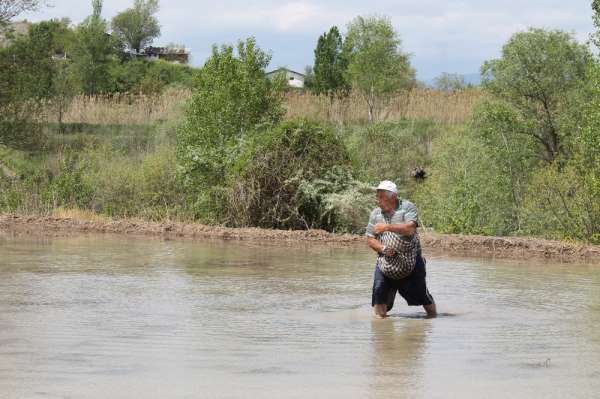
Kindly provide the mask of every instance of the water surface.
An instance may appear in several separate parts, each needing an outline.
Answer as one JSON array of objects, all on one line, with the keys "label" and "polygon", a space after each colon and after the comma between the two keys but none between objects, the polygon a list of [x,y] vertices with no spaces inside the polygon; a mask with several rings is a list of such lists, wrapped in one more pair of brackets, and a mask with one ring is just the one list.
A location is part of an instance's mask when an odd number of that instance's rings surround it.
[{"label": "water surface", "polygon": [[399,297],[389,319],[373,320],[369,311],[374,257],[368,250],[271,243],[164,241],[157,239],[94,235],[47,239],[12,237],[0,234],[0,398],[363,398],[388,397],[433,398],[533,398],[596,397],[600,391],[600,266],[440,258],[428,258],[428,284],[442,314],[438,319],[425,319],[422,308],[408,307]]}]

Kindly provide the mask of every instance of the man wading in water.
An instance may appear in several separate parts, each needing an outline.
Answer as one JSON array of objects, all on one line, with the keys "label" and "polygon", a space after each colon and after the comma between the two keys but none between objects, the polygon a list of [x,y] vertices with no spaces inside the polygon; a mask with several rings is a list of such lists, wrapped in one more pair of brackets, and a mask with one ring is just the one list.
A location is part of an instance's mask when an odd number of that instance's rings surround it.
[{"label": "man wading in water", "polygon": [[[387,312],[392,309],[397,291],[407,301],[408,306],[423,306],[429,317],[434,317],[436,313],[436,306],[433,298],[427,288],[425,279],[426,273],[424,260],[421,254],[421,248],[417,233],[418,222],[417,207],[409,201],[398,199],[398,193],[396,185],[390,181],[382,181],[377,188],[377,199],[379,207],[372,211],[366,231],[368,246],[378,254],[375,270],[372,297],[372,306],[376,317],[385,319]],[[395,249],[382,243],[383,233],[387,234],[386,239],[391,235],[385,232],[398,233],[397,240],[404,240],[402,254]],[[400,274],[392,272],[394,261],[401,258],[405,262],[415,262],[410,265],[411,271],[401,278],[395,278]]]}]

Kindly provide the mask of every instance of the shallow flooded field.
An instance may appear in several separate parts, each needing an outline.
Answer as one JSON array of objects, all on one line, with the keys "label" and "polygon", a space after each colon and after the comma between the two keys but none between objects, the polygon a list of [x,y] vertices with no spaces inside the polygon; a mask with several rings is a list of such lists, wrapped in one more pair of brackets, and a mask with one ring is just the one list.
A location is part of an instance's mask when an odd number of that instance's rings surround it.
[{"label": "shallow flooded field", "polygon": [[427,264],[429,286],[441,314],[437,319],[425,319],[423,309],[406,306],[400,297],[387,320],[372,320],[370,302],[374,255],[367,250],[269,243],[167,241],[119,236],[85,235],[67,238],[38,239],[0,235],[0,398],[366,398],[370,397],[451,398],[594,398],[600,390],[600,266],[430,257]]}]

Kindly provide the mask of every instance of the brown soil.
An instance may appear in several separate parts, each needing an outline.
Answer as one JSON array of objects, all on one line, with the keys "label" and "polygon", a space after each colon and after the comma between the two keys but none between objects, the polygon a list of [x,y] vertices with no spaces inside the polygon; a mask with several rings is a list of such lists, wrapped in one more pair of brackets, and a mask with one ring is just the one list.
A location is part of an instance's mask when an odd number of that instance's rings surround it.
[{"label": "brown soil", "polygon": [[[0,215],[0,230],[17,234],[52,236],[61,236],[84,233],[108,233],[153,236],[168,238],[178,237],[202,240],[216,239],[229,240],[301,242],[348,246],[366,245],[363,236],[344,234],[335,234],[320,230],[293,231],[252,228],[229,228],[189,223],[169,222],[151,222],[129,219],[113,220],[109,219],[89,220],[70,218],[6,215]],[[544,258],[568,262],[585,262],[600,263],[600,246],[522,237],[498,237],[438,234],[429,232],[420,232],[421,242],[428,253],[521,259]]]}]

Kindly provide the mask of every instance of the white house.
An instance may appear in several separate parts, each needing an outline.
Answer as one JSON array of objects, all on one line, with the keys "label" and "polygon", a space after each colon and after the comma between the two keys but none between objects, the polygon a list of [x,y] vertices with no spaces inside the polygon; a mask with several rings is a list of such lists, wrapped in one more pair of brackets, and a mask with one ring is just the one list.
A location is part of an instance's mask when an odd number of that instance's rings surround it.
[{"label": "white house", "polygon": [[279,68],[266,74],[267,78],[271,79],[279,74],[284,74],[287,82],[290,87],[300,88],[304,88],[305,75],[301,73],[285,68]]}]

